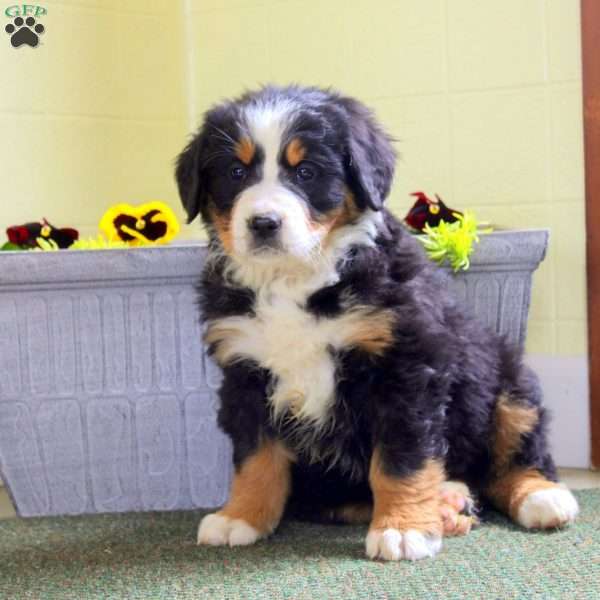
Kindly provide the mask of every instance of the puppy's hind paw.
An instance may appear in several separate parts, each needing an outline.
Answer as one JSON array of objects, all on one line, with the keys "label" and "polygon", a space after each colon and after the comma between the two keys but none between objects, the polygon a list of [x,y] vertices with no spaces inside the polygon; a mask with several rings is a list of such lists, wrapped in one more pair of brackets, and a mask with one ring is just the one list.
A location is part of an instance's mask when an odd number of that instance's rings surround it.
[{"label": "puppy's hind paw", "polygon": [[447,481],[442,484],[440,493],[441,505],[440,510],[443,526],[444,536],[454,536],[465,535],[470,532],[471,528],[477,525],[479,521],[476,515],[476,507],[475,502],[468,488],[464,483],[456,481]]},{"label": "puppy's hind paw", "polygon": [[552,488],[536,491],[529,494],[522,503],[518,511],[517,520],[523,526],[529,529],[545,529],[562,527],[574,521],[579,511],[579,507],[576,499],[568,489],[558,486]]}]

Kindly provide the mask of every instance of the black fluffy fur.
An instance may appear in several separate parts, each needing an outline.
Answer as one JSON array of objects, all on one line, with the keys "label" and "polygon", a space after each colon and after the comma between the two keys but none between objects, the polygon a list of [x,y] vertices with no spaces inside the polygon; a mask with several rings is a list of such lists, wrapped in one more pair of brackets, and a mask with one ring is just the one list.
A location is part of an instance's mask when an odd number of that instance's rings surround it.
[{"label": "black fluffy fur", "polygon": [[[536,468],[553,481],[557,475],[546,445],[546,417],[536,376],[522,363],[521,351],[484,326],[454,300],[444,281],[446,275],[428,260],[420,245],[382,205],[389,191],[393,173],[394,155],[388,138],[361,104],[328,92],[298,88],[268,88],[210,111],[205,126],[179,157],[177,176],[183,201],[191,220],[200,212],[212,232],[207,203],[210,199],[224,210],[235,201],[230,190],[220,188],[208,166],[220,140],[209,132],[219,130],[234,138],[239,132],[236,124],[241,107],[266,96],[300,98],[306,106],[306,116],[299,115],[295,131],[307,131],[327,142],[327,151],[338,156],[344,184],[352,190],[361,207],[384,211],[384,221],[374,247],[354,246],[339,267],[339,282],[317,291],[307,299],[305,309],[322,321],[337,316],[343,308],[339,298],[352,294],[358,304],[393,310],[397,318],[392,346],[377,358],[355,349],[335,355],[337,388],[330,427],[320,430],[288,419],[273,420],[268,402],[269,391],[274,382],[268,370],[250,360],[225,366],[218,423],[234,442],[234,461],[239,467],[265,437],[282,439],[299,457],[293,468],[292,504],[305,510],[372,498],[368,483],[369,463],[375,444],[381,449],[384,466],[390,475],[405,477],[420,469],[428,458],[442,459],[449,478],[465,481],[473,490],[484,490],[493,475],[494,409],[500,394],[507,394],[521,404],[539,408],[539,424],[525,437],[513,464]],[[203,317],[210,320],[225,316],[253,314],[254,291],[225,281],[224,270],[230,260],[221,250],[218,238],[211,232],[211,249],[220,254],[206,271],[200,288]],[[315,121],[323,128],[315,133]]]}]

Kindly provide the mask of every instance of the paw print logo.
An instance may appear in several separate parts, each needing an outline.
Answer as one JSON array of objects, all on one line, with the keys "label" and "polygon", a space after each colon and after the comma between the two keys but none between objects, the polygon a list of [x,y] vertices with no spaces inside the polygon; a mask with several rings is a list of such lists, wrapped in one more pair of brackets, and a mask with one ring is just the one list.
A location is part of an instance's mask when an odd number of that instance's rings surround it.
[{"label": "paw print logo", "polygon": [[6,25],[5,30],[7,34],[11,35],[10,40],[13,47],[17,48],[25,44],[35,48],[39,42],[39,35],[44,33],[45,29],[43,25],[36,22],[34,18],[30,16],[24,20],[22,17],[16,17],[13,22]]}]

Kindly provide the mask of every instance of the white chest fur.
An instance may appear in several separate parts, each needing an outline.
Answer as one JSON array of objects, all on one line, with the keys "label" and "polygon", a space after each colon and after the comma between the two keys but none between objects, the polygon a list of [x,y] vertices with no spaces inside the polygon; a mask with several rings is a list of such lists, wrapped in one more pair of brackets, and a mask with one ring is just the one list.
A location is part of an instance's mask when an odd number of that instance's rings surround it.
[{"label": "white chest fur", "polygon": [[276,288],[270,286],[259,291],[255,305],[255,317],[229,317],[210,322],[207,339],[210,343],[218,340],[217,357],[221,365],[236,359],[247,358],[252,359],[275,375],[278,380],[269,398],[276,416],[290,407],[297,416],[317,423],[326,420],[335,394],[335,363],[331,350],[339,348],[343,342],[338,319],[319,319],[304,309],[297,290],[287,289],[283,286]]}]

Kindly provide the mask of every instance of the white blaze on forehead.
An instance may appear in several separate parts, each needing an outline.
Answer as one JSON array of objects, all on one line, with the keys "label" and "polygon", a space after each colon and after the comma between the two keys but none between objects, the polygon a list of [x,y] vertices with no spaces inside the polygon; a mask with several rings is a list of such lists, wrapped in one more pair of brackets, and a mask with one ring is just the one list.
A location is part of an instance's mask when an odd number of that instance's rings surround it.
[{"label": "white blaze on forehead", "polygon": [[237,199],[233,213],[232,226],[234,249],[240,260],[251,250],[251,236],[247,227],[248,220],[255,215],[265,213],[275,213],[281,217],[282,223],[279,238],[283,252],[304,259],[308,258],[319,241],[319,236],[309,228],[307,211],[304,201],[280,181],[279,176],[280,168],[279,159],[287,130],[299,107],[294,102],[274,100],[250,106],[245,109],[244,117],[246,132],[256,146],[261,148],[263,156],[260,172],[260,179],[254,184],[243,190]]},{"label": "white blaze on forehead", "polygon": [[254,105],[246,109],[245,116],[250,136],[254,142],[262,148],[264,153],[263,173],[262,180],[271,183],[277,181],[279,165],[278,160],[281,150],[284,135],[298,106],[294,103],[289,101],[279,101],[275,100],[272,102]]}]

